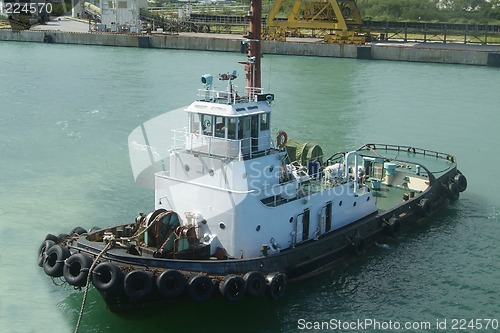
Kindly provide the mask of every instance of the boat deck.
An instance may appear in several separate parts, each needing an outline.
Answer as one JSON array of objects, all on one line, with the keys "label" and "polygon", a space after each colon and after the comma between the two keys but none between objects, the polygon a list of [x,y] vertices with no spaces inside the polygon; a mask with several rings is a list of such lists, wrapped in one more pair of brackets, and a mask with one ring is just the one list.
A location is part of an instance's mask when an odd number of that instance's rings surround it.
[{"label": "boat deck", "polygon": [[375,157],[381,157],[387,160],[397,160],[403,162],[407,162],[410,164],[419,165],[424,167],[437,178],[456,166],[456,162],[454,156],[429,150],[404,146],[384,145],[365,145],[357,151],[363,155]]},{"label": "boat deck", "polygon": [[[382,184],[379,190],[372,190],[373,195],[375,199],[375,203],[380,210],[385,211],[398,205],[404,202],[404,195],[407,194],[409,195],[408,190],[403,188],[391,186],[384,185]],[[413,195],[417,196],[421,193],[416,193]]]},{"label": "boat deck", "polygon": [[[366,145],[357,151],[365,157],[377,158],[396,163],[396,172],[402,175],[406,175],[403,182],[395,181],[393,186],[386,184],[382,181],[378,186],[373,186],[376,182],[369,178],[367,182],[372,182],[371,187],[378,207],[382,210],[387,210],[404,201],[403,196],[417,196],[427,188],[430,182],[429,178],[433,177],[438,179],[456,166],[455,158],[451,155],[412,147],[385,145]],[[412,175],[418,175],[419,177],[412,177]]]},{"label": "boat deck", "polygon": [[[429,178],[439,178],[451,169],[457,167],[453,156],[433,151],[410,147],[386,145],[366,145],[357,151],[364,160],[378,161],[379,171],[374,171],[359,181],[368,186],[373,195],[380,210],[387,210],[403,202],[405,196],[412,198],[425,191],[430,184]],[[330,189],[345,182],[343,179],[333,183],[324,177],[313,178],[308,176],[308,180],[301,183],[298,188],[297,196],[292,199],[286,199],[273,196],[261,200],[265,205],[273,207]],[[387,180],[384,162],[395,164],[393,171],[395,175],[393,180]],[[326,165],[331,165],[342,161],[343,153],[339,153],[327,160]]]}]

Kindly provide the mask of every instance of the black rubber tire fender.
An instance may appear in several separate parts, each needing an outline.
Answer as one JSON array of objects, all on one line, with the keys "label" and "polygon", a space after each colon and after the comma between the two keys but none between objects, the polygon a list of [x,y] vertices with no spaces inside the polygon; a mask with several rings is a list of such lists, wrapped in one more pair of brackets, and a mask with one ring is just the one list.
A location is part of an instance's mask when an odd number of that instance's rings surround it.
[{"label": "black rubber tire fender", "polygon": [[57,236],[58,240],[57,242],[59,242],[59,243],[68,238],[71,235],[69,235],[65,233],[62,233]]},{"label": "black rubber tire fender", "polygon": [[49,248],[56,244],[55,241],[49,239],[45,239],[41,244],[38,251],[38,265],[41,267],[43,267],[43,263],[45,262],[46,258],[46,253]]},{"label": "black rubber tire fender", "polygon": [[202,275],[197,275],[189,280],[187,289],[189,295],[194,301],[199,302],[204,302],[210,299],[214,293],[215,287],[211,279],[206,276]]},{"label": "black rubber tire fender", "polygon": [[454,180],[457,184],[459,192],[464,192],[467,188],[467,180],[465,176],[463,174],[459,173],[456,176],[455,174]]},{"label": "black rubber tire fender", "polygon": [[419,213],[424,217],[429,217],[432,213],[432,208],[430,200],[426,198],[422,198],[424,199],[421,199],[418,205],[419,207]]},{"label": "black rubber tire fender", "polygon": [[257,298],[261,297],[265,294],[267,285],[266,280],[263,275],[259,272],[256,271],[252,271],[245,274],[243,278],[246,284],[246,291],[247,295],[253,298]]},{"label": "black rubber tire fender", "polygon": [[96,226],[92,227],[89,231],[89,233],[92,233],[96,231],[101,230],[101,228]]},{"label": "black rubber tire fender", "polygon": [[177,270],[172,269],[168,269],[161,273],[156,280],[156,285],[159,291],[162,296],[168,299],[176,298],[182,295],[185,290],[187,282],[186,277],[182,273]]},{"label": "black rubber tire fender", "polygon": [[287,285],[287,277],[284,273],[276,272],[274,273],[268,274],[266,278],[267,282],[267,288],[266,293],[268,297],[274,300],[277,300],[283,297],[286,291]]},{"label": "black rubber tire fender", "polygon": [[78,226],[74,228],[70,233],[70,235],[74,235],[75,234],[81,236],[79,235],[86,234],[87,232],[87,230],[81,227]]},{"label": "black rubber tire fender", "polygon": [[460,193],[457,183],[453,182],[450,182],[448,186],[448,196],[451,201],[455,201],[459,199]]},{"label": "black rubber tire fender", "polygon": [[46,257],[43,263],[43,268],[45,273],[50,276],[55,277],[61,277],[63,274],[64,260],[70,256],[69,249],[57,244],[50,247],[46,252]]},{"label": "black rubber tire fender", "polygon": [[63,275],[66,281],[71,285],[79,287],[82,287],[86,285],[90,267],[91,267],[93,260],[89,255],[82,253],[78,253],[71,256],[65,260],[63,271]]},{"label": "black rubber tire fender", "polygon": [[351,240],[351,245],[352,253],[356,255],[356,256],[360,256],[363,254],[363,250],[365,245],[365,243],[364,239],[360,236],[354,236]]},{"label": "black rubber tire fender", "polygon": [[45,240],[51,240],[55,242],[56,244],[59,240],[59,238],[55,235],[49,233],[49,234],[46,235]]},{"label": "black rubber tire fender", "polygon": [[110,262],[101,262],[93,269],[92,274],[92,282],[96,289],[102,292],[111,292],[116,290],[123,285],[123,281],[124,275],[120,268],[114,264]]},{"label": "black rubber tire fender", "polygon": [[219,285],[219,289],[221,293],[224,297],[230,301],[238,301],[244,298],[246,288],[246,284],[244,280],[241,276],[231,274],[224,277],[224,278]]},{"label": "black rubber tire fender", "polygon": [[125,276],[124,281],[124,290],[127,296],[131,299],[136,300],[140,300],[145,298],[150,295],[153,287],[152,279],[152,275],[150,272],[142,270],[135,270],[130,272]]},{"label": "black rubber tire fender", "polygon": [[401,229],[401,223],[399,219],[395,218],[391,218],[388,222],[390,222],[385,227],[389,236],[395,237],[400,233]]}]

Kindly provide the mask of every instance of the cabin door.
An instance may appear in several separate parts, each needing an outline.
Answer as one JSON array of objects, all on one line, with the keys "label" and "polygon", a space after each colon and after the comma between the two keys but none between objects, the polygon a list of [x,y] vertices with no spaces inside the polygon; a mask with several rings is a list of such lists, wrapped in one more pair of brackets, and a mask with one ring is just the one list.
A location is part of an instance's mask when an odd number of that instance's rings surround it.
[{"label": "cabin door", "polygon": [[328,202],[325,206],[322,207],[320,214],[320,234],[323,234],[331,230],[332,216],[332,202]]},{"label": "cabin door", "polygon": [[255,115],[251,116],[251,143],[252,147],[251,148],[252,152],[256,152],[258,151],[259,141],[259,115]]},{"label": "cabin door", "polygon": [[251,154],[250,153],[252,141],[251,138],[251,124],[250,117],[246,116],[248,117],[243,117],[239,118],[238,130],[239,132],[238,139],[242,140],[241,141],[241,146],[242,154],[245,155]]},{"label": "cabin door", "polygon": [[310,224],[310,213],[309,209],[305,209],[304,212],[298,215],[296,221],[296,243],[299,243],[308,239],[309,239],[310,230],[309,232]]}]

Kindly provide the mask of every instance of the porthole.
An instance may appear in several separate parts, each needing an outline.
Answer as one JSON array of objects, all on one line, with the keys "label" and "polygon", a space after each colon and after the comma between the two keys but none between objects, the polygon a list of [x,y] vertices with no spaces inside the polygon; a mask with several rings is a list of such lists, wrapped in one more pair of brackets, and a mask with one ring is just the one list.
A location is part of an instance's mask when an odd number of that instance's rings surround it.
[{"label": "porthole", "polygon": [[342,206],[342,203],[344,202],[340,201],[339,204],[339,206]]},{"label": "porthole", "polygon": [[214,176],[214,170],[212,169],[209,170],[209,175],[212,176]]},{"label": "porthole", "polygon": [[225,222],[220,222],[219,225],[220,229],[224,230],[226,227],[224,223]]},{"label": "porthole", "polygon": [[293,217],[291,217],[290,216],[289,223],[292,223],[293,221]]},{"label": "porthole", "polygon": [[370,197],[368,196],[366,201],[370,201]]},{"label": "porthole", "polygon": [[256,230],[258,233],[261,229],[261,226],[259,225],[257,225]]},{"label": "porthole", "polygon": [[188,164],[185,164],[184,167],[185,171],[188,172],[190,171],[190,168]]},{"label": "porthole", "polygon": [[273,172],[274,168],[274,167],[272,164],[269,168],[269,171],[272,172]]},{"label": "porthole", "polygon": [[353,204],[354,208],[355,207],[357,203],[355,201]]}]

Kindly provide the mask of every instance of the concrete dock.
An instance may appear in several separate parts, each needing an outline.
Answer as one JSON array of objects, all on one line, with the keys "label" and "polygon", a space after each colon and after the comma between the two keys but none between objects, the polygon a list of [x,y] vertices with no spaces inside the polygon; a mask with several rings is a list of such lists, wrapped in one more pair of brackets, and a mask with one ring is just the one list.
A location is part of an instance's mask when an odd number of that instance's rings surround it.
[{"label": "concrete dock", "polygon": [[[336,44],[325,44],[322,39],[304,38],[289,38],[286,42],[278,41],[263,41],[262,50],[264,54],[311,56],[351,58],[370,60],[387,60],[476,65],[500,67],[500,45],[486,45],[447,43],[375,42],[366,45]],[[138,34],[125,34],[94,32],[89,32],[89,23],[68,18],[61,18],[50,22],[45,25],[39,25],[28,30],[16,32],[9,29],[0,29],[0,40],[11,41],[91,45],[114,46],[149,48],[178,49],[212,51],[240,52],[242,36],[233,35],[202,33],[181,33],[177,34],[155,33],[146,35]]]}]

